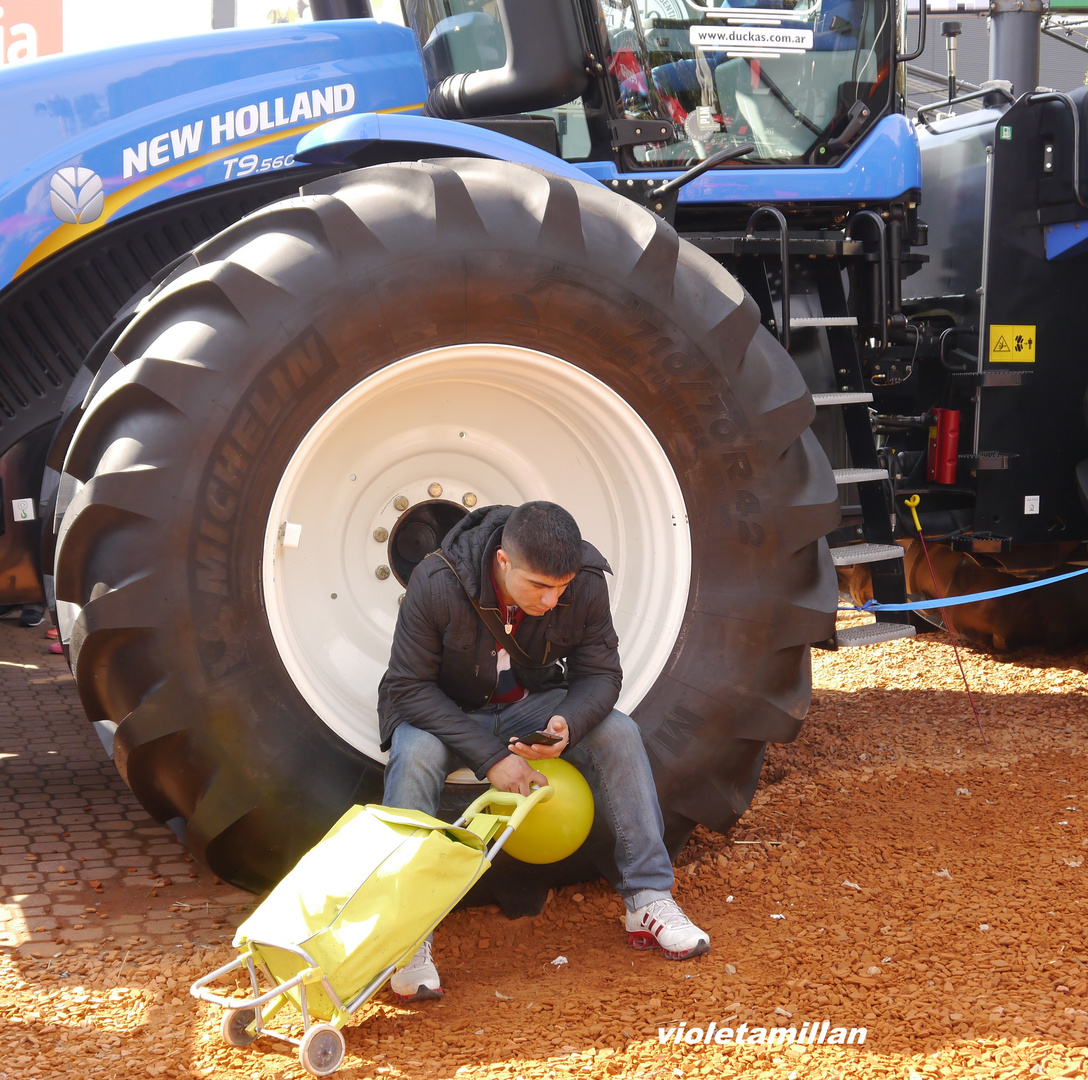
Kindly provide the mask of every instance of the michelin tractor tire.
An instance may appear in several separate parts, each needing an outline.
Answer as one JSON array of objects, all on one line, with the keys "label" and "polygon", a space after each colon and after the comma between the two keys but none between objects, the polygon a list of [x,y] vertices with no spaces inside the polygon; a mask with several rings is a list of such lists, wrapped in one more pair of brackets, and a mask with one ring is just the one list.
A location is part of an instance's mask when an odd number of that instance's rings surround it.
[{"label": "michelin tractor tire", "polygon": [[[636,716],[650,754],[674,850],[698,823],[728,829],[752,799],[766,741],[793,739],[810,702],[809,643],[831,636],[837,584],[822,536],[837,523],[836,487],[825,457],[808,429],[814,406],[794,363],[759,323],[757,307],[725,271],[646,210],[603,189],[511,163],[462,159],[377,166],[323,180],[244,219],[204,244],[153,292],[119,338],[68,447],[59,486],[55,587],[60,627],[87,716],[112,735],[115,764],[142,804],[224,879],[255,892],[278,880],[352,802],[381,801],[382,766],[375,703],[407,575],[469,507],[546,498],[566,506],[613,565],[612,602],[626,678],[619,706]],[[576,856],[533,879],[537,890],[598,872]]]}]

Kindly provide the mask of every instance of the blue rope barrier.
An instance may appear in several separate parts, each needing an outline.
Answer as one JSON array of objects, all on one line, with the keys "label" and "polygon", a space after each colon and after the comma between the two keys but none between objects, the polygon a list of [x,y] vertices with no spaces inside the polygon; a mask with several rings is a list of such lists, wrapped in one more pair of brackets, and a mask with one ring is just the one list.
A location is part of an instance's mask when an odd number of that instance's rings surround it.
[{"label": "blue rope barrier", "polygon": [[1056,576],[983,592],[947,598],[905,603],[883,603],[873,600],[867,601],[859,607],[855,605],[841,608],[840,610],[886,611],[910,611],[931,610],[977,602],[1034,589],[1087,574],[1088,567]]}]

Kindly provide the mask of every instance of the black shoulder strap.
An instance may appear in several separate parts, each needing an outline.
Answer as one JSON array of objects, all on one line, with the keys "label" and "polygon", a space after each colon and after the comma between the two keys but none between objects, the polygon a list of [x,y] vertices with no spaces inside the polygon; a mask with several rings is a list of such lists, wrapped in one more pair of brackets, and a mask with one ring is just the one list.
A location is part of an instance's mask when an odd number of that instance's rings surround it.
[{"label": "black shoulder strap", "polygon": [[506,630],[497,613],[492,610],[484,609],[465,587],[456,570],[440,549],[434,553],[442,559],[451,570],[485,627],[499,643],[505,647],[512,658],[516,656],[520,665],[524,667],[543,669],[553,665],[535,662]]}]

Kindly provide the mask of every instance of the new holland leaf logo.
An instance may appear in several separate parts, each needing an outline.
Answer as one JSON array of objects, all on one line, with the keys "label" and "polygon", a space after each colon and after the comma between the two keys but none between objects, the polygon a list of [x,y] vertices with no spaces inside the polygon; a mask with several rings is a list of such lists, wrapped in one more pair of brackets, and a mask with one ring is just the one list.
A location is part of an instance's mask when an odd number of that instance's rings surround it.
[{"label": "new holland leaf logo", "polygon": [[50,205],[55,215],[62,221],[69,224],[86,224],[97,219],[103,211],[104,199],[103,186],[100,177],[92,170],[80,167],[65,167],[55,172],[50,183]]}]

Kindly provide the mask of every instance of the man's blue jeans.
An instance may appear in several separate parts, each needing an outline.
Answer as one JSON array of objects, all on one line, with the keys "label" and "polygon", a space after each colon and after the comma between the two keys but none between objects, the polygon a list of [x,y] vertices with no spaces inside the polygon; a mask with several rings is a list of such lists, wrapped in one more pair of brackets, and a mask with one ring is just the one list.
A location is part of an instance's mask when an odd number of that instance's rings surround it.
[{"label": "man's blue jeans", "polygon": [[[614,709],[575,746],[567,749],[562,755],[589,772],[597,813],[602,814],[616,839],[615,860],[622,877],[618,889],[629,911],[671,895],[673,868],[663,841],[663,822],[649,762],[636,724],[626,715]],[[445,779],[451,771],[465,764],[438,737],[402,722],[394,730],[389,760],[385,772],[384,804],[436,816]],[[560,689],[526,696],[522,701],[506,705],[493,705],[465,715],[465,722],[478,724],[506,744],[511,737],[544,728],[552,715],[561,715],[565,691]]]}]

